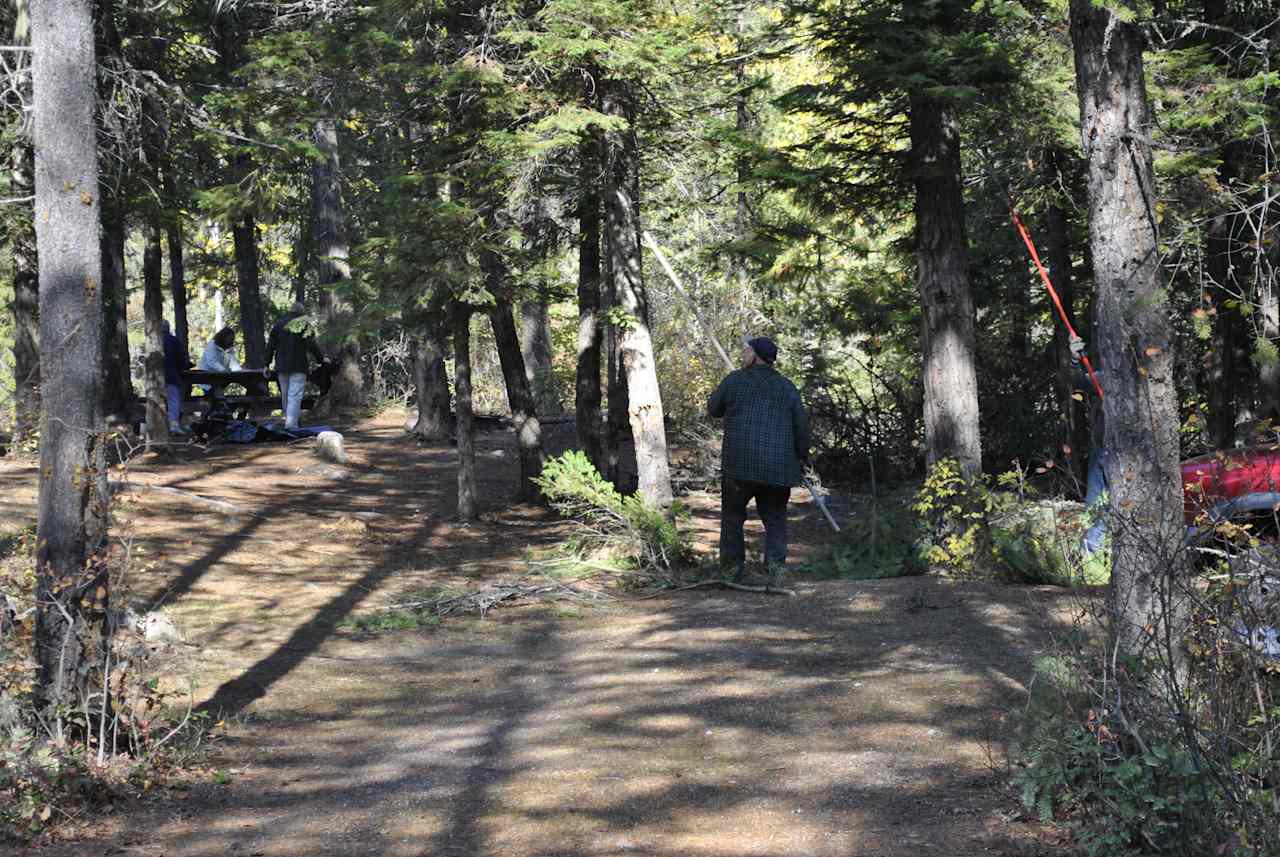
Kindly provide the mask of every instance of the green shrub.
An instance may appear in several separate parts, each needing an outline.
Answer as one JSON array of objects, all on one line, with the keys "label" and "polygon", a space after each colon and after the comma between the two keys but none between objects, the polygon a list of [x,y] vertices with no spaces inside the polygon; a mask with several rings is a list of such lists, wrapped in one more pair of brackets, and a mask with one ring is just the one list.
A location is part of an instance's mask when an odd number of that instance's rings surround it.
[{"label": "green shrub", "polygon": [[583,525],[583,543],[590,548],[633,561],[635,568],[633,574],[653,582],[671,583],[676,567],[688,557],[688,549],[678,526],[679,519],[688,512],[678,503],[669,511],[655,508],[645,503],[638,495],[623,496],[613,485],[603,478],[581,451],[571,450],[547,462],[537,483],[554,509]]},{"label": "green shrub", "polygon": [[[1122,717],[1099,696],[1088,659],[1079,654],[1042,658],[1036,663],[1030,702],[1021,724],[1020,758],[1023,765],[1014,778],[1024,804],[1045,821],[1068,821],[1087,857],[1139,857],[1150,854],[1196,855],[1214,853],[1223,840],[1217,821],[1222,811],[1217,784],[1171,720],[1136,717],[1142,706],[1131,702],[1129,716]],[[1146,695],[1132,686],[1126,693]]]},{"label": "green shrub", "polygon": [[1081,542],[1086,525],[1086,516],[1079,503],[1055,500],[1034,501],[1022,500],[1008,495],[998,505],[1000,509],[991,519],[992,544],[997,557],[1022,580],[1029,583],[1044,583],[1061,586],[1104,585],[1109,581],[1109,561],[1104,550],[1088,558],[1082,555]]},{"label": "green shrub", "polygon": [[994,508],[993,494],[982,475],[971,476],[965,473],[955,459],[945,459],[935,463],[915,497],[912,509],[921,519],[926,533],[917,544],[918,560],[925,568],[942,570],[959,576],[982,577],[1000,576],[1001,569],[993,556],[987,520]]},{"label": "green shrub", "polygon": [[919,528],[918,522],[902,498],[889,497],[877,500],[865,513],[853,517],[844,527],[836,542],[819,549],[796,568],[797,573],[810,575],[822,579],[875,579],[896,577],[919,572],[918,564],[912,562]]}]

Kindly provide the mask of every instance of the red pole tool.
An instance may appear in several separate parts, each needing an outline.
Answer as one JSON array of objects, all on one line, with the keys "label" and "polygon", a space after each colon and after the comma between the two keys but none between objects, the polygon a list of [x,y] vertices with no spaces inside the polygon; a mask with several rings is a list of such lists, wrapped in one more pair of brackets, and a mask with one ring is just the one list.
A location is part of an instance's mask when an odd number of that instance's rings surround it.
[{"label": "red pole tool", "polygon": [[[1048,274],[1039,257],[1035,246],[1027,230],[1021,221],[1011,199],[1009,208],[1014,224],[1025,243],[1064,325],[1072,338],[1079,338],[1072,326],[1057,293],[1052,284]],[[1103,397],[1103,390],[1096,373],[1087,355],[1080,355],[1099,397]]]}]

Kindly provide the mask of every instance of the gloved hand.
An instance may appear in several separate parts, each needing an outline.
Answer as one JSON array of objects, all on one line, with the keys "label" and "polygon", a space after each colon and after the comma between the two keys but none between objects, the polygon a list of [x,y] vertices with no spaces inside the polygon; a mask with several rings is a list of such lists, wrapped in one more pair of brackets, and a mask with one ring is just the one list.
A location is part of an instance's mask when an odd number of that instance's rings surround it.
[{"label": "gloved hand", "polygon": [[1079,336],[1072,336],[1069,342],[1069,349],[1072,362],[1079,364],[1086,349],[1086,344]]}]

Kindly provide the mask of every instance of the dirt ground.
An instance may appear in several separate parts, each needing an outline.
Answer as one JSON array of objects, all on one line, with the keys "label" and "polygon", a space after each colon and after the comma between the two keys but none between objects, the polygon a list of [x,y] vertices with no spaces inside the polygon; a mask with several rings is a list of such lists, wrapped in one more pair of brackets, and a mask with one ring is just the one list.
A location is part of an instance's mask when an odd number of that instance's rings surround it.
[{"label": "dirt ground", "polygon": [[[1023,702],[1032,660],[1071,606],[1065,592],[951,582],[934,578],[795,583],[797,598],[698,589],[642,600],[500,607],[483,617],[448,618],[436,627],[371,635],[353,629],[350,621],[426,587],[471,586],[530,573],[529,550],[564,539],[570,528],[540,508],[511,504],[517,466],[510,436],[491,432],[478,440],[482,521],[462,526],[454,521],[455,456],[450,446],[419,446],[386,417],[344,429],[352,462],[345,468],[319,462],[306,444],[216,447],[172,463],[134,463],[127,478],[236,504],[241,513],[229,516],[182,497],[146,490],[130,492],[116,531],[136,553],[127,599],[139,607],[162,608],[182,630],[197,705],[225,717],[213,764],[226,773],[177,795],[121,808],[80,840],[19,853],[167,857],[365,855],[557,857],[638,854],[650,857],[992,855],[1058,855],[1063,837],[1021,816],[1006,784],[1007,715]],[[34,517],[33,469],[0,464],[0,524],[10,528]],[[829,537],[814,505],[798,496],[792,511],[793,539],[801,553]],[[717,504],[714,496],[689,497],[702,550],[715,544]]]}]

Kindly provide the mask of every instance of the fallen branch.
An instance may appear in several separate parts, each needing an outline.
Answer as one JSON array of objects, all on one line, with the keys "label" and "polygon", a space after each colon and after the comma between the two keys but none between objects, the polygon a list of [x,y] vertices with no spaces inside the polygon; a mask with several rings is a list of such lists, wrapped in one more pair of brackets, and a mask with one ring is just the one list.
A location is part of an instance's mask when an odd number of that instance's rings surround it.
[{"label": "fallen branch", "polygon": [[507,601],[543,599],[552,600],[597,600],[600,596],[583,592],[562,584],[531,585],[515,583],[489,585],[477,591],[411,602],[399,602],[375,608],[382,611],[421,609],[426,608],[440,617],[461,613],[475,612],[482,617],[497,605]]},{"label": "fallen branch", "polygon": [[685,585],[662,590],[638,597],[625,599],[629,601],[647,600],[675,592],[715,586],[741,591],[765,594],[784,595],[790,597],[796,597],[798,593],[790,589],[765,585],[746,585],[718,579],[708,579]]},{"label": "fallen branch", "polygon": [[109,486],[113,493],[148,491],[166,494],[179,497],[186,501],[199,506],[203,506],[225,515],[235,517],[246,515],[257,517],[263,517],[256,513],[248,511],[230,502],[207,497],[172,487],[147,484],[147,483],[112,481]]}]

